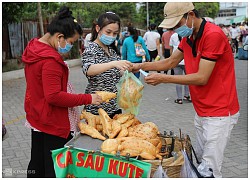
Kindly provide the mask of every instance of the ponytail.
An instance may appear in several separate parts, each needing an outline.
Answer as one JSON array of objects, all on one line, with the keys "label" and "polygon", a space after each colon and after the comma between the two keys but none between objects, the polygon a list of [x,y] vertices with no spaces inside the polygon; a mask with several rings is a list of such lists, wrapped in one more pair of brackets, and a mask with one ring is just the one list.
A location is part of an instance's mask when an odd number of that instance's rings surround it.
[{"label": "ponytail", "polygon": [[132,37],[135,43],[138,39],[138,31],[136,30],[137,29],[131,26],[128,27],[128,33],[129,31],[130,35],[134,36]]},{"label": "ponytail", "polygon": [[70,11],[68,7],[64,6],[59,10],[59,11],[57,15],[56,15],[48,26],[47,31],[52,35],[54,35],[56,33],[60,33],[64,35],[64,38],[73,37],[77,32],[80,36],[83,32],[83,31],[81,27],[77,22],[77,21],[72,15],[72,11]]}]

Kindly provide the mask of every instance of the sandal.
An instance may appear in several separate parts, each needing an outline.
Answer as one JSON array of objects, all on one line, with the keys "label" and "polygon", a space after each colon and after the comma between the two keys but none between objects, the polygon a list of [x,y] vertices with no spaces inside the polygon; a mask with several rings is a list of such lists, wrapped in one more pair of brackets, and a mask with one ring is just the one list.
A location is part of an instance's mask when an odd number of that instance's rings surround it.
[{"label": "sandal", "polygon": [[184,98],[183,99],[187,101],[192,102],[191,97],[189,96],[184,96]]},{"label": "sandal", "polygon": [[174,102],[178,104],[183,104],[182,99],[176,99]]}]

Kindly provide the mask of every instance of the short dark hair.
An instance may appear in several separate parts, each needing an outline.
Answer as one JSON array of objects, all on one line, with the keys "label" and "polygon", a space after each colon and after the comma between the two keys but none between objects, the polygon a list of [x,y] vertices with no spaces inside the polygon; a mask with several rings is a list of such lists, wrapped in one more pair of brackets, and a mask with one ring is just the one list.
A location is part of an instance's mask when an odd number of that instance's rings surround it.
[{"label": "short dark hair", "polygon": [[76,20],[72,15],[72,11],[70,11],[68,7],[64,6],[62,7],[61,7],[58,13],[53,19],[49,25],[48,24],[47,31],[52,35],[54,35],[56,33],[61,33],[65,36],[63,37],[66,38],[73,37],[77,32],[80,36],[83,32],[83,31],[81,27],[77,22]]},{"label": "short dark hair", "polygon": [[156,28],[156,24],[152,23],[151,25],[150,23],[150,28],[151,30],[155,30]]}]

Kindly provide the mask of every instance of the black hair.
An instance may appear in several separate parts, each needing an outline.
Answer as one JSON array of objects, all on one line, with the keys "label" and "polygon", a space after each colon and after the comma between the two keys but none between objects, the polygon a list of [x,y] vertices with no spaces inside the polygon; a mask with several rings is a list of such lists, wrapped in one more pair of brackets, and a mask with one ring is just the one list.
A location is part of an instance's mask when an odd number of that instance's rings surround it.
[{"label": "black hair", "polygon": [[150,24],[150,30],[155,30],[156,28],[156,24],[152,23],[154,24]]},{"label": "black hair", "polygon": [[[92,28],[92,36],[91,41],[93,41],[97,38],[98,34],[98,32],[97,32],[95,27],[96,27],[97,24],[100,28],[100,30],[104,27],[108,25],[113,23],[117,23],[119,27],[119,32],[121,27],[120,24],[120,20],[119,16],[112,12],[107,12],[102,14],[98,17],[98,18],[97,22],[94,22]],[[118,53],[117,47],[115,46],[115,42],[114,42],[109,46],[112,48]]]},{"label": "black hair", "polygon": [[220,27],[222,28],[226,26],[225,25],[220,23],[219,26]]},{"label": "black hair", "polygon": [[[199,12],[195,9],[192,10],[197,18],[200,18]],[[184,14],[183,16],[186,20],[188,14],[188,12]]]},{"label": "black hair", "polygon": [[68,7],[64,6],[62,7],[61,7],[58,13],[53,19],[49,25],[48,24],[47,31],[52,35],[54,35],[56,33],[60,33],[64,35],[64,39],[65,38],[73,37],[77,32],[80,36],[83,32],[83,31],[81,27],[77,22],[76,20],[72,15],[72,11],[70,11]]},{"label": "black hair", "polygon": [[138,39],[138,33],[137,29],[131,26],[129,28],[128,26],[128,31],[130,34],[130,35],[134,36],[132,37],[133,39],[135,43]]}]

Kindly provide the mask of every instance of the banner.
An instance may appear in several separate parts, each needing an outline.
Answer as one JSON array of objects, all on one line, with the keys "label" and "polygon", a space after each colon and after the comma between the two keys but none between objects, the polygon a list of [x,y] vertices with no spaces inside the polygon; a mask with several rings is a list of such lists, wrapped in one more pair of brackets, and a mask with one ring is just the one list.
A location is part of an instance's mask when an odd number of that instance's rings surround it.
[{"label": "banner", "polygon": [[126,157],[110,155],[105,153],[89,151],[88,150],[73,148],[64,147],[60,149],[54,150],[52,152],[52,157],[54,164],[55,173],[57,178],[66,178],[64,177],[72,178],[76,177],[77,178],[146,178],[150,176],[151,164],[146,162],[140,161],[133,158],[126,159]]}]

